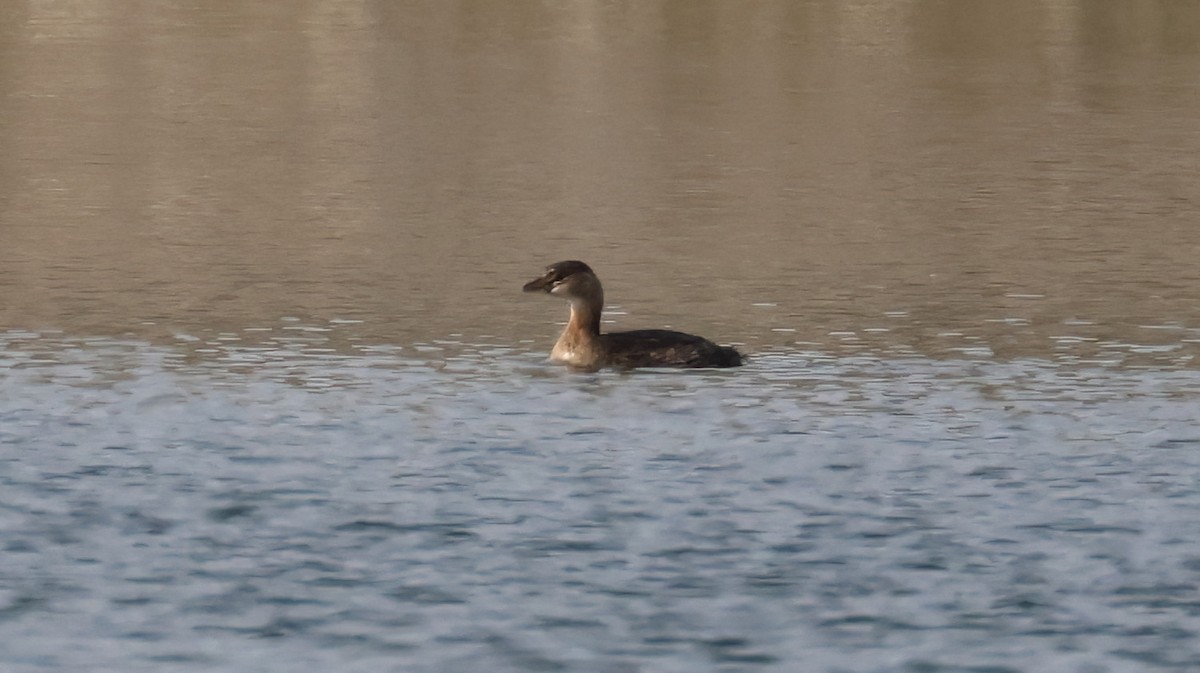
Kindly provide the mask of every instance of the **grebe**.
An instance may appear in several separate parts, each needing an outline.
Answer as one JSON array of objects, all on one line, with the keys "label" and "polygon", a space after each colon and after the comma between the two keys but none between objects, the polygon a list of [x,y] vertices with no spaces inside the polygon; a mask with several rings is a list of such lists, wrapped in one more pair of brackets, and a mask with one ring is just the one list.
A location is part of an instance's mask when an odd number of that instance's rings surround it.
[{"label": "grebe", "polygon": [[551,352],[551,360],[581,369],[594,370],[607,366],[626,368],[639,367],[675,367],[690,368],[739,366],[743,363],[740,353],[732,347],[720,346],[702,337],[670,330],[641,330],[601,334],[600,326],[604,297],[600,281],[588,265],[580,261],[561,261],[548,267],[544,275],[524,285],[524,292],[541,291],[567,299],[571,305],[569,322]]}]

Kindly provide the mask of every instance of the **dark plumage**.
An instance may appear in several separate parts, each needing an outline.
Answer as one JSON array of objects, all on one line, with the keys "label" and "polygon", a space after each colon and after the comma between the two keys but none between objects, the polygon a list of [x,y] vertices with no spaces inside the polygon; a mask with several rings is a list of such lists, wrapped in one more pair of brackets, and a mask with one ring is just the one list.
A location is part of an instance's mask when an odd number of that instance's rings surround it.
[{"label": "dark plumage", "polygon": [[732,367],[742,365],[741,353],[731,347],[718,345],[700,336],[669,330],[649,329],[608,333],[598,335],[610,365],[622,367]]}]

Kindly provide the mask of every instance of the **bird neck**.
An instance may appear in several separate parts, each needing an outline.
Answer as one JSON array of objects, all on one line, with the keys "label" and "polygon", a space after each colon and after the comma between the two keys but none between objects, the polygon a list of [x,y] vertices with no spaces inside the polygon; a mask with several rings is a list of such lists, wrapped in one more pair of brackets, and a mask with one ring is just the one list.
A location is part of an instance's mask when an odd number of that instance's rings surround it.
[{"label": "bird neck", "polygon": [[571,302],[570,318],[565,331],[582,336],[594,337],[599,335],[602,309],[602,299],[597,300],[593,298],[585,299],[579,298]]}]

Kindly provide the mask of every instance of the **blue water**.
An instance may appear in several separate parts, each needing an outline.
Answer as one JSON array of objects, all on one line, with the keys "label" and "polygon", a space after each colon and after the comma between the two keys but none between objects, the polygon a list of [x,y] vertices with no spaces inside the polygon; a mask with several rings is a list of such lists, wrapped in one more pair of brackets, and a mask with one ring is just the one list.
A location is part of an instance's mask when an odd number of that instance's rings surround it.
[{"label": "blue water", "polygon": [[207,359],[136,341],[45,342],[45,337],[9,334],[0,370],[0,671],[44,671],[558,671],[607,673],[727,671],[932,672],[1200,670],[1200,374],[1187,370],[1066,367],[1049,361],[943,360],[789,351],[762,354],[737,371],[571,374],[544,363],[533,350],[451,343],[347,353],[332,349],[229,347]]}]

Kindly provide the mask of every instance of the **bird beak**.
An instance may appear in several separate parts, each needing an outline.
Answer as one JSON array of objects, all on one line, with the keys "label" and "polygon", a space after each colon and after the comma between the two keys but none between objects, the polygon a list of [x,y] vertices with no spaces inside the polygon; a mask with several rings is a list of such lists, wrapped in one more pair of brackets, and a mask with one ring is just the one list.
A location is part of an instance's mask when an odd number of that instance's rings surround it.
[{"label": "bird beak", "polygon": [[542,291],[549,292],[552,287],[548,276],[544,276],[526,283],[523,287],[523,292],[535,292]]}]

